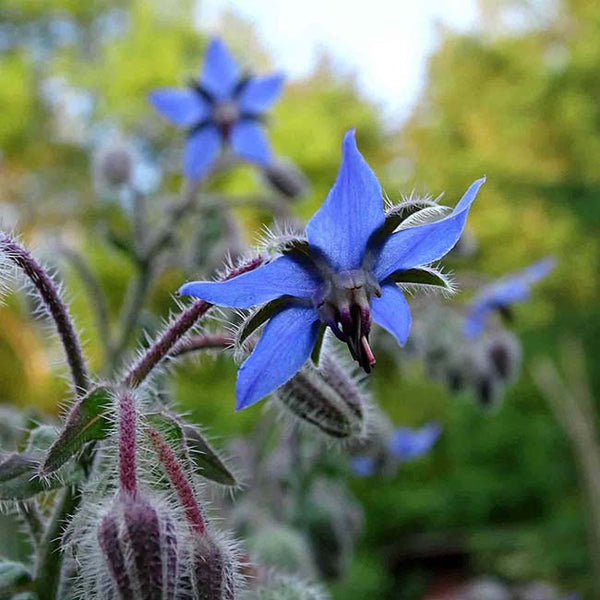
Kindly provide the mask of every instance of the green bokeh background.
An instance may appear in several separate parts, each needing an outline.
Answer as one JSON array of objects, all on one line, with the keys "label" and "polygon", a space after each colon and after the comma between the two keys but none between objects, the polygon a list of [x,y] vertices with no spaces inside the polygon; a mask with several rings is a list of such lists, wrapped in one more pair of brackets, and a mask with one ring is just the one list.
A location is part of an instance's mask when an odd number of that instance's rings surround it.
[{"label": "green bokeh background", "polygon": [[[579,338],[585,346],[589,373],[596,396],[600,385],[600,306],[598,302],[600,247],[600,5],[582,0],[527,4],[507,1],[481,2],[480,27],[470,35],[442,32],[442,42],[430,61],[425,91],[404,126],[394,130],[381,121],[379,108],[360,95],[352,77],[339,75],[325,57],[310,78],[290,83],[271,120],[271,138],[278,153],[294,160],[311,180],[311,195],[293,208],[299,217],[307,218],[320,203],[335,178],[344,130],[356,126],[359,146],[378,174],[388,195],[396,199],[412,190],[440,194],[452,205],[471,181],[485,173],[489,179],[468,220],[479,245],[474,262],[451,261],[452,268],[498,275],[550,254],[558,258],[558,267],[528,304],[517,307],[516,329],[524,344],[525,372],[493,414],[484,413],[467,398],[450,398],[440,385],[429,382],[419,367],[401,372],[391,361],[381,364],[370,380],[374,393],[396,423],[415,425],[434,419],[445,427],[433,454],[403,468],[396,478],[357,480],[351,485],[366,509],[366,526],[348,579],[334,587],[336,599],[395,597],[398,582],[391,577],[404,558],[429,545],[466,554],[473,573],[491,573],[512,580],[545,578],[568,590],[590,591],[592,576],[587,547],[585,510],[569,445],[546,403],[532,383],[527,366],[533,357],[556,354],[564,334]],[[78,2],[66,0],[0,0],[0,149],[0,206],[7,224],[15,210],[24,239],[35,246],[52,232],[65,235],[84,250],[104,283],[115,318],[132,271],[126,259],[95,235],[91,226],[99,211],[106,210],[93,188],[85,132],[63,131],[39,91],[51,76],[92,94],[91,121],[116,125],[126,136],[148,139],[154,149],[180,144],[180,134],[158,119],[145,100],[149,90],[160,85],[184,84],[197,70],[206,40],[192,25],[190,2]],[[23,299],[9,293],[0,314],[0,399],[8,404],[31,405],[56,414],[65,398],[67,385],[55,366],[61,355],[47,328],[29,322]],[[249,429],[261,413],[259,408],[233,414],[235,365],[226,357],[189,363],[176,370],[176,390],[181,406],[222,438]],[[231,16],[222,32],[238,55],[262,70],[271,64],[250,27]],[[100,364],[99,344],[85,296],[76,278],[67,273],[69,294],[93,364]],[[174,269],[165,274],[149,304],[161,315],[175,306],[169,295],[183,276]],[[250,169],[239,169],[223,186],[232,193],[261,188]],[[527,27],[502,30],[503,15],[517,6],[529,19]],[[246,211],[241,214],[250,241],[259,230],[264,215]],[[418,597],[422,577],[413,569],[404,589]],[[176,191],[179,177],[166,170],[163,189]],[[68,22],[75,34],[65,42],[56,22]]]}]

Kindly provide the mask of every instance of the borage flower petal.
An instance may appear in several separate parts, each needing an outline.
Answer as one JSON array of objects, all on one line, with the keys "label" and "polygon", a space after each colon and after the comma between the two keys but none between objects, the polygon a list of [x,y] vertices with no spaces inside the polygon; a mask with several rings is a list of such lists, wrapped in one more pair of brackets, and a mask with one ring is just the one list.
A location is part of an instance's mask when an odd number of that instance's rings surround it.
[{"label": "borage flower petal", "polygon": [[221,136],[216,127],[212,125],[206,125],[190,135],[186,143],[184,154],[184,171],[186,176],[191,179],[200,179],[208,172],[214,163],[220,151],[222,143]]},{"label": "borage flower petal", "polygon": [[469,210],[481,186],[485,181],[485,177],[476,181],[470,186],[453,211],[450,215],[438,221],[401,230],[391,235],[385,242],[376,260],[374,270],[378,279],[383,280],[396,271],[401,271],[428,264],[439,259],[449,252],[457,242],[463,230]]},{"label": "borage flower petal", "polygon": [[210,112],[210,108],[207,102],[201,98],[201,96],[192,89],[162,88],[153,91],[149,95],[149,101],[161,115],[176,125],[184,127],[189,127],[208,118]]},{"label": "borage flower petal", "polygon": [[236,388],[236,410],[245,408],[261,399],[285,383],[298,372],[308,359],[318,337],[320,326],[318,315],[312,307],[302,306],[291,304],[269,320],[255,349],[242,365],[238,373]]},{"label": "borage flower petal", "polygon": [[402,291],[393,283],[386,283],[381,286],[381,296],[372,298],[372,312],[373,320],[392,334],[396,339],[400,345],[404,345],[407,341],[411,325],[411,315],[408,303]]},{"label": "borage flower petal", "polygon": [[464,324],[463,330],[466,337],[472,339],[481,334],[485,327],[486,321],[490,313],[495,310],[504,311],[514,303],[527,300],[530,295],[532,286],[551,272],[555,266],[555,259],[547,257],[514,274],[508,275],[482,288],[471,303]]},{"label": "borage flower petal", "polygon": [[370,236],[384,224],[385,218],[381,188],[375,175],[358,150],[355,139],[355,130],[350,130],[345,135],[342,147],[342,160],[336,181],[320,209],[316,212],[307,225],[306,232],[310,245],[316,247],[326,255],[332,268],[336,270],[360,269]]},{"label": "borage flower petal", "polygon": [[413,429],[406,427],[401,427],[395,430],[388,442],[388,447],[391,453],[395,455],[400,461],[408,461],[424,454],[428,452],[440,436],[441,430],[440,426],[436,423],[429,423],[418,429]]},{"label": "borage flower petal", "polygon": [[209,43],[206,53],[203,68],[200,77],[200,83],[206,91],[217,100],[223,100],[231,95],[240,79],[240,70],[236,62],[225,44],[219,38],[214,38]]},{"label": "borage flower petal", "polygon": [[305,268],[289,257],[283,256],[253,270],[228,280],[217,282],[205,282],[201,281],[184,284],[179,290],[178,294],[195,296],[211,303],[228,307],[245,308],[264,303],[279,297],[288,295],[298,298],[311,298],[320,282],[315,273]]},{"label": "borage flower petal", "polygon": [[280,74],[273,74],[266,76],[259,76],[251,78],[243,87],[238,98],[240,110],[244,113],[262,113],[269,109],[274,102],[278,99],[281,94],[284,80],[284,76]]},{"label": "borage flower petal", "polygon": [[258,122],[253,120],[243,120],[233,125],[230,137],[231,145],[234,152],[241,157],[253,162],[263,165],[267,165],[271,162],[272,156],[271,149],[262,125]]}]

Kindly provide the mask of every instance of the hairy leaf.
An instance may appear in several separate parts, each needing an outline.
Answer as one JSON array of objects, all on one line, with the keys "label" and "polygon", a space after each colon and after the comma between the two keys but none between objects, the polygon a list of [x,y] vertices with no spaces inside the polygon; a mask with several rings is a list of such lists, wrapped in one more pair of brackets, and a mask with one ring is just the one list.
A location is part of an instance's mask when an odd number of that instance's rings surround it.
[{"label": "hairy leaf", "polygon": [[71,410],[64,425],[57,438],[48,451],[42,466],[43,474],[53,473],[70,458],[83,448],[86,443],[95,440],[101,440],[105,438],[110,430],[111,422],[108,417],[113,400],[112,392],[109,388],[100,386],[92,390],[75,404]]},{"label": "hairy leaf", "polygon": [[28,568],[22,563],[5,560],[1,560],[0,563],[0,591],[18,587],[26,584],[31,581],[31,574]]}]

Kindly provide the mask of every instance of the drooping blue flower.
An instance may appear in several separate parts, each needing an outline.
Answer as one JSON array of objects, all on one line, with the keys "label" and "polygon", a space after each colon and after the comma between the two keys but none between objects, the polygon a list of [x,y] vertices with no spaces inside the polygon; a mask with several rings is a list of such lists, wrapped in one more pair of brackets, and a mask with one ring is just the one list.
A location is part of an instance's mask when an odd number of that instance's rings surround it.
[{"label": "drooping blue flower", "polygon": [[463,326],[464,335],[470,339],[474,339],[484,331],[487,319],[494,310],[506,314],[511,305],[517,302],[524,301],[530,297],[531,286],[552,272],[556,261],[552,258],[548,257],[533,264],[518,272],[505,276],[489,285],[485,286],[476,296],[470,304]]},{"label": "drooping blue flower", "polygon": [[413,429],[406,427],[401,427],[396,429],[388,441],[388,449],[399,461],[406,462],[414,459],[428,452],[436,442],[441,433],[441,428],[437,423],[431,422],[418,429]]},{"label": "drooping blue flower", "polygon": [[387,329],[403,346],[409,334],[411,315],[405,296],[396,283],[404,273],[440,259],[455,245],[464,227],[468,212],[484,179],[474,182],[451,213],[443,219],[390,233],[386,227],[386,215],[383,208],[382,191],[375,175],[359,152],[352,129],[345,136],[342,149],[342,161],[336,181],[323,204],[306,226],[306,244],[298,251],[282,255],[255,270],[223,282],[191,282],[182,286],[178,293],[194,296],[221,306],[247,308],[277,299],[277,310],[267,323],[253,352],[239,369],[236,389],[237,409],[245,408],[269,394],[297,373],[309,357],[323,327],[329,327],[338,338],[347,344],[352,356],[367,373],[376,362],[368,342],[372,321]]},{"label": "drooping blue flower", "polygon": [[264,114],[278,98],[282,90],[283,76],[279,74],[263,76],[252,76],[244,75],[223,42],[215,38],[210,41],[206,54],[203,68],[198,79],[187,88],[163,88],[155,90],[149,96],[150,101],[160,114],[174,124],[187,129],[188,135],[184,153],[184,174],[191,179],[200,179],[209,171],[223,147],[229,147],[234,154],[245,160],[268,166],[272,158],[270,146],[264,131]]}]

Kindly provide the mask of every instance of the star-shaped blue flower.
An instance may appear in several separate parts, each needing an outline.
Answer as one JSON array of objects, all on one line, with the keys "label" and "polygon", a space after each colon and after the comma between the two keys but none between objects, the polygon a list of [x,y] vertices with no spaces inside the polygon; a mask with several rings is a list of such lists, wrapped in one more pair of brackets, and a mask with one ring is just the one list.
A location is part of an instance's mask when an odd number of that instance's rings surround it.
[{"label": "star-shaped blue flower", "polygon": [[225,45],[220,39],[212,39],[209,43],[200,77],[188,89],[166,88],[154,90],[150,95],[150,101],[161,115],[173,123],[187,129],[188,137],[184,152],[184,174],[191,179],[200,179],[209,171],[224,145],[229,147],[237,156],[260,165],[268,165],[272,158],[271,150],[264,131],[264,113],[280,95],[283,83],[283,76],[279,74],[264,76],[244,76]]},{"label": "star-shaped blue flower", "polygon": [[341,166],[335,184],[321,207],[308,223],[306,230],[307,243],[299,251],[281,256],[255,270],[223,282],[191,282],[182,286],[178,293],[194,296],[221,306],[246,308],[277,300],[277,312],[271,316],[255,349],[239,370],[236,389],[237,409],[245,408],[272,392],[296,374],[307,360],[318,339],[321,327],[326,325],[341,340],[347,344],[352,355],[365,371],[369,372],[375,361],[368,341],[372,320],[394,335],[401,346],[406,342],[411,324],[411,315],[405,296],[396,284],[402,274],[440,259],[456,244],[464,227],[468,212],[484,179],[473,183],[450,215],[441,220],[388,233],[382,198],[382,191],[375,175],[358,150],[353,130],[347,133],[343,142]]},{"label": "star-shaped blue flower", "polygon": [[519,272],[508,275],[482,288],[470,304],[463,326],[464,335],[469,339],[473,339],[477,337],[484,331],[487,319],[492,312],[497,311],[501,313],[506,313],[511,305],[517,302],[524,301],[529,298],[531,287],[550,273],[556,264],[553,258],[548,257],[532,264]]}]

